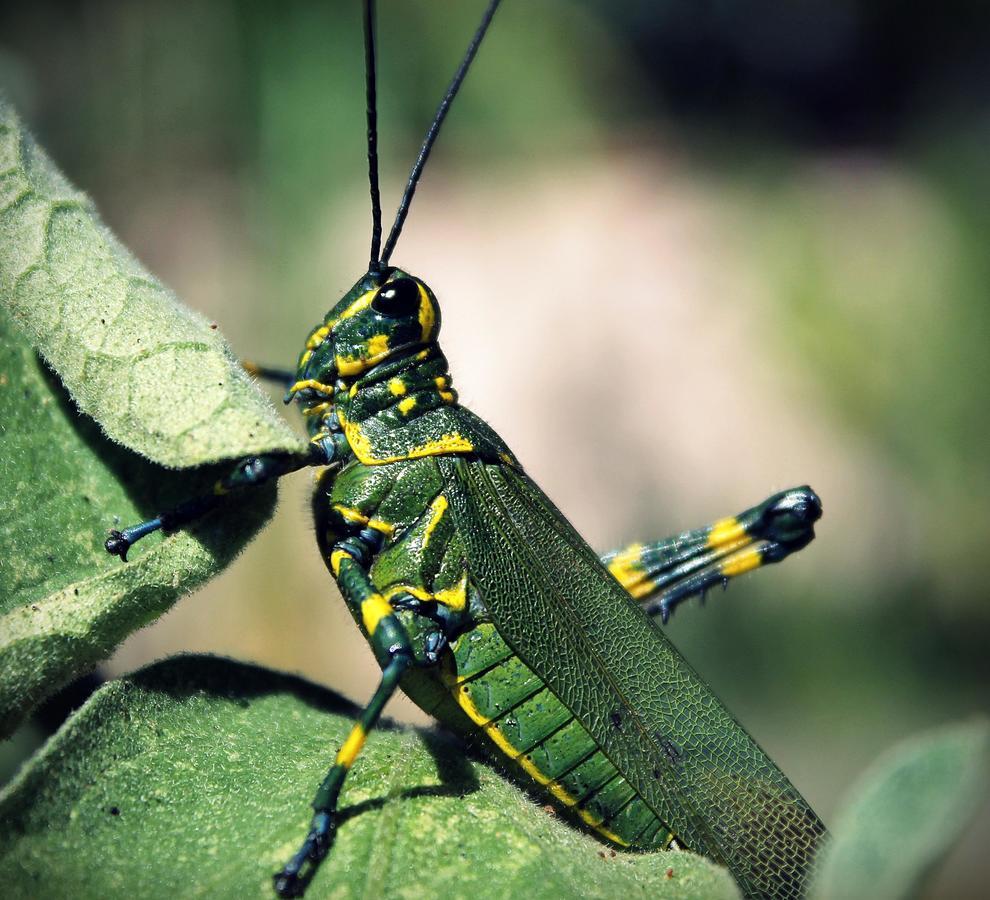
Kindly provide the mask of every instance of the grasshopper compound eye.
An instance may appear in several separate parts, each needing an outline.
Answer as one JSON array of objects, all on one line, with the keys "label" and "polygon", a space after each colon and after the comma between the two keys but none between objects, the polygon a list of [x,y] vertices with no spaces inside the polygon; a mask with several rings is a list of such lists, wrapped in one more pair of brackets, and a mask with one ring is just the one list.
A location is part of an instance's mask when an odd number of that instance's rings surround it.
[{"label": "grasshopper compound eye", "polygon": [[398,278],[383,286],[371,302],[371,308],[376,312],[389,318],[400,318],[412,315],[419,310],[420,302],[420,288],[412,278]]}]

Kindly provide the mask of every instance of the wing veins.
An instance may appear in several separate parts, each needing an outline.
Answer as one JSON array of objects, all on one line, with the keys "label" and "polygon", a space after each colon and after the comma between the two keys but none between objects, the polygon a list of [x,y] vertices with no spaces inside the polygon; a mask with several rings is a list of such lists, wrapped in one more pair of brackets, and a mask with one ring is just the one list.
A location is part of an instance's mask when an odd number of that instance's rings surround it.
[{"label": "wing veins", "polygon": [[[567,636],[568,642],[586,651],[586,658],[592,660],[637,729],[650,747],[656,747],[655,760],[659,761],[671,777],[664,780],[665,787],[672,791],[697,831],[705,835],[708,845],[713,849],[720,845],[698,812],[695,802],[682,790],[679,779],[671,761],[655,743],[647,727],[614,679],[601,654],[588,642],[577,643],[571,636]],[[502,518],[517,539],[515,545],[535,566],[540,573],[549,593],[558,600],[557,608],[563,612],[572,627],[572,633],[581,634],[580,622],[567,597],[556,588],[545,565],[531,549],[497,492],[486,468],[481,465],[477,480],[485,479],[483,487],[489,500],[500,509]],[[644,801],[653,808],[649,799],[643,795],[636,785],[620,768],[604,748],[600,747],[603,753]],[[497,518],[491,525],[506,535]],[[581,548],[575,548],[571,541],[567,541],[569,547],[579,553]],[[568,707],[572,714],[581,721],[580,717]],[[652,809],[656,815],[662,816],[658,810]],[[529,497],[521,497],[530,504]],[[567,537],[557,532],[563,539]]]}]

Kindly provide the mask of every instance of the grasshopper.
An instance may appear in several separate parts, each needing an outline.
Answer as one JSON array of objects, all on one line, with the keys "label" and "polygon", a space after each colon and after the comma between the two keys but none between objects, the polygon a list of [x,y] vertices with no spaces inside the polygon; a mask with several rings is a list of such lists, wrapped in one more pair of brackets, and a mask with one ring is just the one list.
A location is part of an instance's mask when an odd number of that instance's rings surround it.
[{"label": "grasshopper", "polygon": [[779,561],[809,543],[822,506],[807,486],[785,491],[741,514],[655,544],[635,545],[598,557],[533,481],[504,442],[484,421],[460,404],[438,339],[440,304],[425,281],[389,263],[423,167],[500,1],[491,1],[433,121],[414,165],[391,232],[383,245],[378,181],[374,0],[364,0],[369,175],[373,223],[369,268],[309,334],[294,373],[254,367],[254,374],[286,383],[285,401],[300,405],[310,433],[309,453],[301,456],[258,456],[243,460],[206,495],[110,536],[106,549],[124,558],[133,542],[154,530],[174,531],[223,502],[223,497],[309,466],[323,467],[313,499],[318,544],[342,596],[382,666],[381,680],[315,795],[311,827],[297,854],[273,878],[279,896],[299,896],[332,843],[342,785],[389,699],[400,686],[422,708],[463,734],[479,736],[601,837],[615,845],[646,850],[686,847],[726,865],[747,895],[796,898],[802,891],[825,828],[803,798],[688,665],[651,617],[667,618],[678,603],[762,565]]}]

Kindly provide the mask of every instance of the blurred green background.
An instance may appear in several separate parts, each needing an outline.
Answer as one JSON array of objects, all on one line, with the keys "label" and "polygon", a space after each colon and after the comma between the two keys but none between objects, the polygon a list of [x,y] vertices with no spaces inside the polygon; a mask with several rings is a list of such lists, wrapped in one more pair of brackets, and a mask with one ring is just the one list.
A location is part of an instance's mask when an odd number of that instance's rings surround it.
[{"label": "blurred green background", "polygon": [[[855,777],[876,754],[903,735],[987,709],[990,675],[986,556],[990,536],[988,443],[990,231],[990,6],[958,0],[914,11],[893,2],[809,0],[800,4],[506,0],[429,165],[393,261],[428,280],[445,308],[444,343],[461,398],[500,431],[533,475],[596,548],[657,537],[738,511],[780,488],[810,482],[826,506],[816,542],[797,558],[679,612],[667,630],[828,822]],[[9,4],[0,8],[0,86],[65,172],[95,198],[107,222],[154,272],[219,324],[241,357],[291,365],[310,326],[364,270],[368,233],[359,3],[105,2]],[[278,518],[226,574],[126,643],[109,665],[116,674],[180,649],[217,652],[307,674],[359,700],[371,692],[376,670],[315,550],[304,474],[284,486]],[[382,0],[379,15],[381,149],[387,222],[429,119],[484,4]],[[930,896],[975,896],[985,891],[990,815],[985,811],[931,889]],[[424,721],[404,698],[389,710],[395,717]]]}]

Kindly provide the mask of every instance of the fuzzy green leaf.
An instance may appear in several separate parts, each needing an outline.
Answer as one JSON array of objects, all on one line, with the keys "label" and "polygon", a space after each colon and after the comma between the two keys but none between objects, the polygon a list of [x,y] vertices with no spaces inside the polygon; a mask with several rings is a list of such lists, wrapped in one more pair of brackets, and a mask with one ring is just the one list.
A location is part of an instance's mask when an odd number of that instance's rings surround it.
[{"label": "fuzzy green leaf", "polygon": [[853,799],[839,818],[809,896],[818,900],[852,897],[869,897],[878,900],[894,900],[919,895],[926,877],[953,846],[979,804],[985,799],[990,768],[990,726],[984,719],[949,727],[900,743],[871,767],[851,793]]},{"label": "fuzzy green leaf", "polygon": [[[272,897],[271,875],[292,855],[307,831],[312,795],[350,728],[355,708],[334,694],[299,679],[229,661],[206,657],[179,657],[103,687],[57,735],[0,798],[0,880],[8,897],[207,896]],[[485,764],[466,757],[461,743],[433,731],[386,725],[371,736],[342,793],[342,819],[332,851],[313,879],[307,897],[599,897],[737,897],[728,872],[689,853],[617,854],[546,809]]]},{"label": "fuzzy green leaf", "polygon": [[[265,451],[297,449],[301,446],[235,361],[221,338],[204,320],[185,309],[123,249],[98,220],[90,203],[69,185],[24,130],[10,108],[0,103],[0,510],[0,736],[9,732],[32,706],[107,655],[126,635],[160,615],[180,596],[223,567],[261,525],[271,511],[275,492],[266,489],[208,518],[200,528],[164,540],[149,539],[125,566],[102,549],[108,528],[134,523],[208,489],[219,471],[203,465]],[[193,471],[168,471],[164,466],[200,467]],[[40,352],[58,377],[38,362]]]},{"label": "fuzzy green leaf", "polygon": [[134,549],[127,565],[107,553],[102,544],[115,522],[133,523],[207,488],[217,471],[184,472],[165,470],[108,441],[94,421],[79,414],[58,380],[13,329],[0,308],[0,529],[0,733],[9,733],[35,704],[106,656],[129,633],[159,616],[181,595],[225,565],[266,519],[274,503],[273,489],[205,519],[200,527],[165,538],[151,537]]},{"label": "fuzzy green leaf", "polygon": [[238,364],[221,336],[205,319],[180,305],[172,293],[140,265],[100,221],[91,202],[67,181],[24,129],[9,105],[0,102],[0,295],[15,321],[59,376],[80,409],[94,418],[112,439],[165,466],[186,467],[268,451],[300,450],[300,444]]}]

